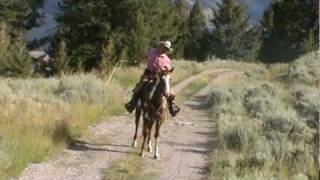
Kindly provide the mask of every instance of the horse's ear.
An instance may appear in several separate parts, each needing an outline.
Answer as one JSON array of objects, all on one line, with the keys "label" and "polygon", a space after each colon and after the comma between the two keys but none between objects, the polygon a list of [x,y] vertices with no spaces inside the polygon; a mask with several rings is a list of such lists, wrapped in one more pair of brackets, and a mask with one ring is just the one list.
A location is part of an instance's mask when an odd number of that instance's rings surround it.
[{"label": "horse's ear", "polygon": [[174,67],[173,67],[168,71],[171,73],[174,71]]}]

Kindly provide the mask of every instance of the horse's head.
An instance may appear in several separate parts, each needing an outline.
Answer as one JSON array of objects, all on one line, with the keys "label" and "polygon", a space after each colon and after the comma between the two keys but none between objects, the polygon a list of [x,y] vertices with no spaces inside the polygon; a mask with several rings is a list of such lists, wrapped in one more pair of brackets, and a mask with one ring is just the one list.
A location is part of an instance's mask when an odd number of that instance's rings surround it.
[{"label": "horse's head", "polygon": [[173,69],[172,69],[170,70],[161,71],[156,74],[154,79],[149,80],[146,92],[148,93],[148,98],[149,100],[154,99],[161,99],[162,95],[169,97],[171,90],[171,74],[173,71]]},{"label": "horse's head", "polygon": [[174,70],[174,68],[173,68],[170,70],[161,71],[159,74],[159,84],[160,92],[161,92],[166,96],[168,97],[170,95],[171,89],[171,79],[172,79],[171,75]]}]

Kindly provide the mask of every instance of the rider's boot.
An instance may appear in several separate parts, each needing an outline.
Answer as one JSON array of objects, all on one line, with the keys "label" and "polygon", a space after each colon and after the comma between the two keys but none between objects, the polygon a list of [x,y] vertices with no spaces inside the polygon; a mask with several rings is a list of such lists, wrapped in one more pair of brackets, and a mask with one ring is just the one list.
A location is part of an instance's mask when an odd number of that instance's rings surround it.
[{"label": "rider's boot", "polygon": [[169,109],[170,114],[174,117],[175,117],[180,110],[180,109],[176,104],[174,100],[175,98],[176,97],[172,95],[168,97]]},{"label": "rider's boot", "polygon": [[136,106],[137,93],[135,92],[132,97],[130,101],[127,103],[125,105],[126,110],[130,113],[132,113],[134,110]]},{"label": "rider's boot", "polygon": [[131,99],[128,103],[125,104],[125,107],[129,113],[132,113],[134,110],[136,106],[138,98],[138,93],[139,95],[140,91],[144,85],[145,83],[144,81],[140,81],[140,82],[136,84],[136,86],[133,90],[133,95]]}]

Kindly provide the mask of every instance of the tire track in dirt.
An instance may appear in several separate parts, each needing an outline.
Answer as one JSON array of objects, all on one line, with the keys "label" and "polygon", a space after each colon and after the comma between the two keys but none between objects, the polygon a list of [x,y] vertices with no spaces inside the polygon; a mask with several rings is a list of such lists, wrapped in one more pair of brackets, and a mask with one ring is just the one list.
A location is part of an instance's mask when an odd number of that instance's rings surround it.
[{"label": "tire track in dirt", "polygon": [[[127,115],[121,115],[123,116],[111,117],[107,120],[89,128],[88,134],[70,148],[65,150],[62,154],[55,158],[46,162],[35,164],[30,164],[18,179],[21,180],[99,180],[103,178],[103,173],[106,168],[110,167],[112,163],[124,155],[132,152],[131,149],[132,137],[134,130],[134,123],[133,116]],[[229,71],[231,69],[212,69],[186,79],[178,84],[174,88],[177,93],[186,88],[189,84],[205,75],[214,74],[218,74]],[[176,148],[175,143],[184,143],[183,141],[171,142],[168,132],[173,129],[164,127],[165,136],[164,141],[166,145],[160,147],[162,150],[169,146]],[[183,110],[175,123],[180,122],[180,119],[196,119],[194,115],[202,117],[201,113],[192,115],[188,118],[189,112],[187,113]],[[183,136],[184,133],[189,133],[186,128],[182,128],[174,134],[178,137]],[[183,109],[191,108],[191,105],[184,104]],[[200,148],[193,153],[200,153],[204,150]],[[166,150],[161,153],[165,156],[165,154],[171,152]],[[173,161],[169,166],[174,166],[177,161]],[[196,142],[189,142],[191,147]],[[185,148],[185,153],[188,154],[187,148]],[[159,162],[164,163],[165,158]],[[185,157],[185,155],[181,156],[184,153],[180,153],[181,157]],[[185,147],[190,146],[185,143]],[[175,173],[170,173],[170,177]],[[168,126],[172,126],[170,122]]]}]

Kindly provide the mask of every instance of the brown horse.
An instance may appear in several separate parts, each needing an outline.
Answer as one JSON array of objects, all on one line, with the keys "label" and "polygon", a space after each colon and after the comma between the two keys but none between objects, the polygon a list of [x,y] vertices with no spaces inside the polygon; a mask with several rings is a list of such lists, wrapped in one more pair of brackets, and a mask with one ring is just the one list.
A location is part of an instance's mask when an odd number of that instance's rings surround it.
[{"label": "brown horse", "polygon": [[171,89],[170,83],[171,79],[171,73],[173,70],[168,71],[164,71],[155,76],[147,83],[145,87],[142,91],[141,97],[137,105],[136,110],[136,130],[135,132],[133,146],[136,146],[136,141],[139,122],[140,116],[142,112],[143,116],[143,128],[142,132],[143,136],[143,140],[140,154],[143,158],[144,154],[144,148],[147,140],[148,146],[148,151],[152,153],[152,147],[150,142],[152,129],[155,123],[155,151],[154,158],[159,160],[159,142],[160,128],[167,116],[168,111],[167,98],[170,95]]}]

